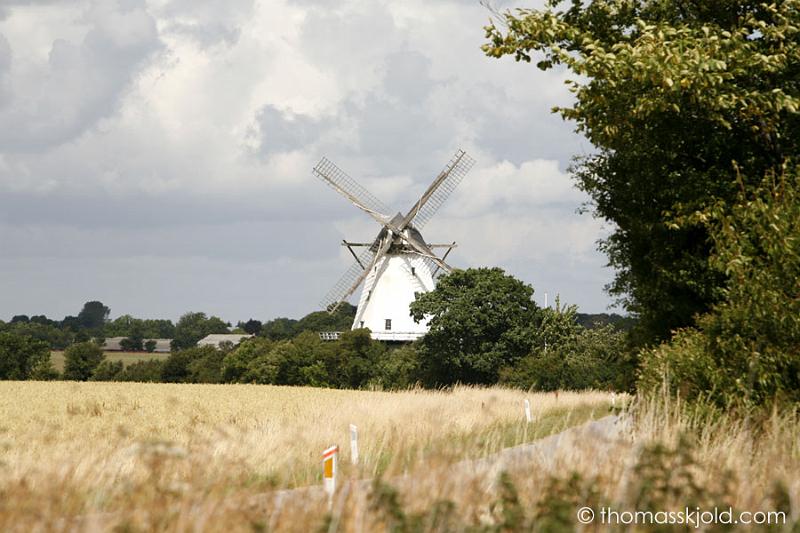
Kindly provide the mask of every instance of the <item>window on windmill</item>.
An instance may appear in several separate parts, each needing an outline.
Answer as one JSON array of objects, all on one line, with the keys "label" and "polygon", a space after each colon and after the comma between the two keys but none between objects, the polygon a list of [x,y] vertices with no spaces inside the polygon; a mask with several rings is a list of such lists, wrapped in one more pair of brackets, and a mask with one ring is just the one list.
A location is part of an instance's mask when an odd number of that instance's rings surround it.
[{"label": "window on windmill", "polygon": [[367,294],[366,300],[369,301],[371,296],[372,291],[370,289]]},{"label": "window on windmill", "polygon": [[416,267],[411,267],[411,272],[412,276],[415,276],[416,275],[415,268]]},{"label": "window on windmill", "polygon": [[360,327],[363,328],[364,326],[364,322],[362,319],[360,322]]},{"label": "window on windmill", "polygon": [[392,328],[392,320],[390,319],[385,319],[385,330],[390,331]]}]

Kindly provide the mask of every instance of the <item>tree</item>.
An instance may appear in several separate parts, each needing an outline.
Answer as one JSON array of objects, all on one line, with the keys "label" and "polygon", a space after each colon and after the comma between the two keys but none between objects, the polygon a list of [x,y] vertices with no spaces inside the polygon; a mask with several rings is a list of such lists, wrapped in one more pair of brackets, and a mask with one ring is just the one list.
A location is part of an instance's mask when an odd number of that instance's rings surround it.
[{"label": "tree", "polygon": [[281,340],[288,339],[294,336],[296,332],[295,329],[298,320],[282,317],[268,321],[262,325],[259,335],[271,340]]},{"label": "tree", "polygon": [[86,381],[91,377],[94,371],[104,361],[104,355],[103,351],[97,344],[90,342],[81,342],[83,343],[74,344],[66,349],[64,354],[65,358],[64,379],[78,381]]},{"label": "tree", "polygon": [[157,347],[157,343],[155,339],[150,339],[144,342],[144,349],[149,353],[153,353]]},{"label": "tree", "polygon": [[707,225],[716,245],[711,264],[727,273],[728,281],[724,289],[724,298],[698,320],[698,328],[682,330],[672,342],[644,352],[640,386],[644,390],[658,389],[666,381],[672,390],[689,399],[708,399],[721,406],[756,407],[770,406],[774,403],[800,403],[800,262],[800,168],[790,168],[784,173],[766,177],[758,191],[740,193],[738,202],[731,208],[721,203],[692,217],[699,223]]},{"label": "tree", "polygon": [[45,373],[50,366],[50,350],[47,343],[30,337],[13,333],[0,333],[0,380],[26,380],[34,377],[38,374]]},{"label": "tree", "polygon": [[440,278],[435,289],[431,292],[420,294],[410,307],[411,314],[417,322],[428,317],[430,329],[420,343],[419,351],[421,370],[426,386],[450,385],[457,382],[466,383],[491,384],[497,382],[501,368],[515,364],[517,360],[529,353],[532,347],[538,308],[532,300],[534,289],[497,268],[481,268],[477,269],[456,270]]},{"label": "tree", "polygon": [[77,321],[80,327],[88,330],[99,331],[103,328],[110,314],[110,309],[99,301],[91,301],[85,303],[82,310],[77,317]]},{"label": "tree", "polygon": [[294,330],[295,334],[305,331],[319,332],[324,331],[343,331],[350,330],[352,326],[356,311],[356,307],[346,301],[338,307],[334,313],[330,313],[327,311],[318,311],[310,313],[299,320],[294,326]]},{"label": "tree", "polygon": [[522,10],[502,15],[502,23],[488,25],[485,52],[492,57],[511,55],[524,62],[538,54],[538,67],[545,70],[565,66],[580,78],[569,83],[576,99],[571,107],[557,109],[564,118],[573,120],[598,151],[577,161],[572,170],[580,188],[591,196],[594,213],[616,225],[612,234],[601,244],[617,274],[609,288],[640,320],[638,329],[644,342],[667,338],[673,329],[692,324],[693,316],[707,311],[721,298],[726,276],[708,263],[713,244],[703,224],[672,224],[675,218],[707,207],[720,200],[731,206],[739,189],[734,170],[735,163],[750,180],[740,184],[752,189],[768,171],[777,172],[788,159],[797,157],[800,140],[800,37],[800,2],[788,0],[767,4],[760,1],[689,2],[682,0],[572,0],[561,10],[556,9],[566,2],[549,0],[543,10]]},{"label": "tree", "polygon": [[174,350],[179,350],[194,347],[199,340],[210,334],[221,334],[228,333],[228,326],[220,318],[213,316],[208,318],[205,313],[199,312],[191,312],[183,315],[179,320],[175,328],[175,335],[171,345]]},{"label": "tree", "polygon": [[262,327],[262,323],[259,321],[251,318],[246,322],[240,322],[236,325],[248,334],[255,335],[260,334]]}]

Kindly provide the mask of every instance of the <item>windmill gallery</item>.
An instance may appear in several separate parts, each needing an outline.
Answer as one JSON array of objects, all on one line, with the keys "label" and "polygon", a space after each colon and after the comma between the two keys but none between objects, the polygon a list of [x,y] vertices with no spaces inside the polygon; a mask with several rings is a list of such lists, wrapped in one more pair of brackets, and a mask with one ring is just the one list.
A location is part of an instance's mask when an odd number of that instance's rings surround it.
[{"label": "windmill gallery", "polygon": [[[381,227],[375,239],[369,242],[343,242],[355,260],[323,300],[322,306],[332,313],[363,284],[352,329],[370,328],[372,339],[386,341],[411,341],[421,338],[428,330],[427,321],[415,322],[409,315],[408,309],[416,294],[433,290],[437,274],[453,270],[444,260],[457,243],[431,244],[426,242],[420,231],[455,189],[474,164],[474,160],[459,149],[419,199],[404,216],[401,212],[391,216],[391,210],[367,190],[325,157],[313,169],[314,174],[356,206],[374,219]],[[441,258],[435,253],[434,249],[445,250]],[[329,333],[328,338],[336,338],[339,334]],[[360,253],[355,253],[354,248],[363,248]]]}]

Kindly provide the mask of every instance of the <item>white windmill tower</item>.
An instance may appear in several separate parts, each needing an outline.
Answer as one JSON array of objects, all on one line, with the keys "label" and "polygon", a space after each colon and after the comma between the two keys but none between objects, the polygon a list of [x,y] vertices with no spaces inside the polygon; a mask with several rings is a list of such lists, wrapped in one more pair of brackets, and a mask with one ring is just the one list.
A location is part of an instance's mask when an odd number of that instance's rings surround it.
[{"label": "white windmill tower", "polygon": [[[373,242],[358,243],[343,241],[355,258],[354,262],[324,299],[321,305],[332,313],[364,282],[352,328],[370,328],[374,340],[409,341],[422,337],[428,330],[427,322],[414,323],[408,307],[418,293],[430,291],[434,288],[434,279],[439,271],[449,272],[453,269],[443,261],[456,244],[427,244],[419,231],[432,217],[473,166],[474,160],[460,149],[449,162],[407,214],[389,215],[390,211],[375,197],[327,159],[323,158],[313,170],[314,174],[379,223],[382,227]],[[441,259],[432,251],[436,248],[447,249]],[[365,248],[358,255],[353,250],[354,246]]]}]

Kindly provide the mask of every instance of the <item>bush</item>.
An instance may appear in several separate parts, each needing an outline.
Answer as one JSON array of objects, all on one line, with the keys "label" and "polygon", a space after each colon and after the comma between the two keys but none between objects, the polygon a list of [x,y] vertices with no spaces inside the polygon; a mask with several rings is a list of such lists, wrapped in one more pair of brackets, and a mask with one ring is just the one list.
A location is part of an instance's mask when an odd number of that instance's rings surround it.
[{"label": "bush", "polygon": [[92,381],[117,381],[124,368],[122,361],[115,361],[103,360],[94,370],[90,379]]},{"label": "bush", "polygon": [[409,344],[387,352],[378,365],[377,371],[376,384],[385,389],[396,390],[408,389],[420,384],[421,380],[420,367],[420,362],[416,344]]},{"label": "bush", "polygon": [[573,334],[554,343],[548,343],[548,349],[537,348],[535,352],[522,359],[516,366],[502,370],[500,383],[521,388],[548,391],[563,389],[575,390],[588,389],[605,389],[628,390],[632,388],[635,376],[634,359],[626,355],[626,334],[618,330],[613,326],[606,326],[602,328],[586,329],[580,327]]},{"label": "bush", "polygon": [[124,368],[116,377],[116,381],[139,382],[158,382],[162,381],[162,372],[164,365],[164,361],[158,360],[148,360],[134,363]]},{"label": "bush", "polygon": [[711,259],[713,265],[728,277],[721,302],[715,305],[710,313],[699,318],[696,329],[678,332],[670,342],[644,352],[640,383],[642,390],[652,390],[666,379],[671,391],[678,392],[690,400],[706,398],[720,406],[761,407],[776,401],[783,403],[800,403],[800,255],[800,171],[795,170],[780,177],[767,177],[761,187],[751,195],[741,193],[737,205],[730,209],[721,204],[708,211],[693,216],[709,225],[715,246]]},{"label": "bush", "polygon": [[155,340],[151,339],[147,340],[144,344],[144,349],[149,353],[153,353],[155,350],[157,346],[157,342]]},{"label": "bush", "polygon": [[12,333],[0,333],[0,379],[7,380],[22,380],[31,379],[33,371],[49,365],[50,359],[50,350],[47,343],[33,338]]},{"label": "bush", "polygon": [[96,344],[92,342],[82,342],[71,346],[67,348],[64,354],[65,358],[65,365],[63,377],[68,380],[85,381],[91,377],[94,370],[104,360],[104,354],[102,349]]},{"label": "bush", "polygon": [[161,378],[163,382],[188,383],[218,383],[222,381],[222,368],[225,352],[218,350],[212,346],[202,346],[204,347],[193,348],[172,353],[163,363]]}]

